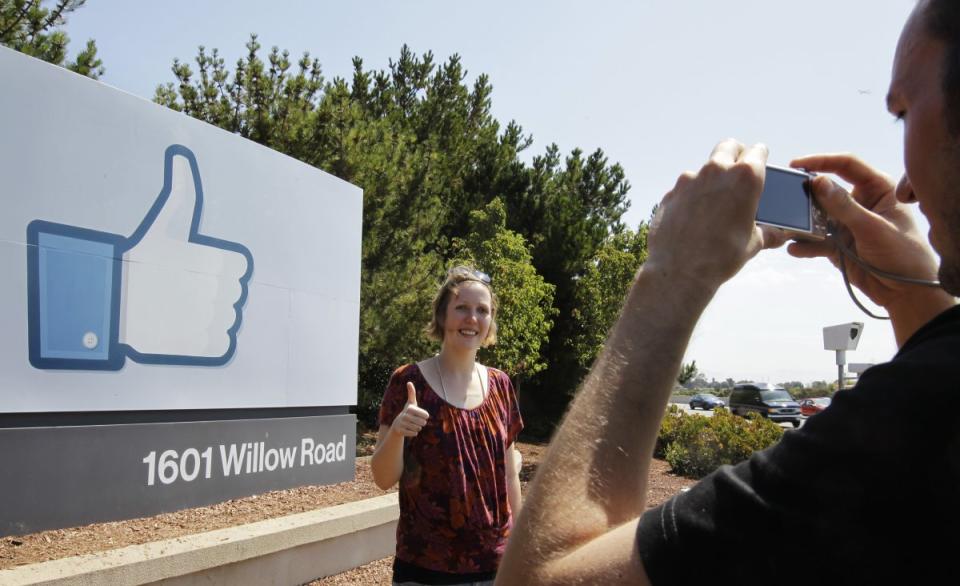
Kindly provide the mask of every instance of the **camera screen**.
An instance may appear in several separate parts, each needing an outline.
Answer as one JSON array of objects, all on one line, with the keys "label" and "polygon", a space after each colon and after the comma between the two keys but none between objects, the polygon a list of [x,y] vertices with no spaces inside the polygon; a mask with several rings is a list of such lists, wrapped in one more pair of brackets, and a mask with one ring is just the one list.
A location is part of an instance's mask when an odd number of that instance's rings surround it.
[{"label": "camera screen", "polygon": [[771,167],[767,167],[765,182],[756,217],[757,221],[805,231],[811,231],[810,196],[805,187],[808,178],[806,174],[795,173]]}]

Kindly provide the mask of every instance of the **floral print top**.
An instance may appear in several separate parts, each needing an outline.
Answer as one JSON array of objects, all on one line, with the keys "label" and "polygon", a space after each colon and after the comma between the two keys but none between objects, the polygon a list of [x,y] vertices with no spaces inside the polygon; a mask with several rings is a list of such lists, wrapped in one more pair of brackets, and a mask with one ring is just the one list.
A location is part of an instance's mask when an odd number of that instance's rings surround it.
[{"label": "floral print top", "polygon": [[429,413],[428,422],[415,438],[405,438],[403,471],[399,484],[400,516],[397,531],[397,559],[431,570],[450,573],[467,573],[497,571],[512,525],[511,509],[508,503],[505,459],[508,447],[513,443],[523,426],[515,391],[509,377],[501,371],[488,367],[488,389],[484,402],[472,409],[463,409],[450,405],[430,387],[416,364],[401,366],[393,373],[384,394],[379,413],[379,424],[390,426],[407,401],[406,382],[413,382],[417,392],[418,406]]}]

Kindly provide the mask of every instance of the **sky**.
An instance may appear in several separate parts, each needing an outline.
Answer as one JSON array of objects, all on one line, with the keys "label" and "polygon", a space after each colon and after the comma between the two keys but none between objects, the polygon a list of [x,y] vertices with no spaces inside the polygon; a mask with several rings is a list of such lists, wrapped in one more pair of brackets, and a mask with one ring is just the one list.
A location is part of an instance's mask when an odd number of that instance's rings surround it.
[{"label": "sky", "polygon": [[[897,36],[913,5],[913,0],[808,0],[801,5],[781,0],[745,0],[729,3],[701,0],[489,1],[474,3],[432,0],[386,1],[191,1],[94,0],[70,16],[66,27],[74,54],[88,38],[94,38],[107,71],[101,81],[149,100],[158,84],[174,81],[170,68],[174,58],[192,62],[200,45],[219,50],[229,66],[245,53],[250,33],[257,33],[264,50],[276,45],[297,57],[305,51],[321,61],[326,79],[351,76],[351,57],[361,56],[367,69],[386,69],[405,43],[416,53],[432,51],[437,62],[458,54],[468,72],[468,83],[483,72],[491,78],[493,115],[504,124],[514,119],[535,139],[527,157],[542,153],[553,142],[563,151],[602,149],[612,162],[620,162],[631,185],[627,224],[636,227],[684,171],[699,169],[717,142],[730,136],[746,143],[763,142],[769,146],[770,163],[784,165],[796,156],[818,152],[853,152],[896,178],[902,173],[902,129],[885,110],[884,103]],[[780,250],[763,252],[719,291],[694,333],[685,361],[694,360],[707,378],[772,382],[836,380],[834,353],[823,350],[822,327],[856,321],[866,323],[858,349],[847,353],[847,362],[876,363],[890,359],[897,349],[889,324],[864,316],[847,296],[838,272],[824,259],[798,260]]]}]

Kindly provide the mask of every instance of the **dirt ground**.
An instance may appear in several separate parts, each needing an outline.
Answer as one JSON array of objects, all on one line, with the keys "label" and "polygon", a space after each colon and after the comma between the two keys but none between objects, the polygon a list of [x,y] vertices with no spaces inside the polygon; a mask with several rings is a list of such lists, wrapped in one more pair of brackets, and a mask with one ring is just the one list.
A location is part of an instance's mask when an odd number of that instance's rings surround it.
[{"label": "dirt ground", "polygon": [[[358,454],[355,481],[333,485],[303,487],[237,499],[214,505],[143,518],[46,531],[28,535],[3,537],[0,541],[0,569],[97,552],[229,527],[374,497],[393,491],[381,491],[372,483],[368,456],[372,449],[372,434],[358,435]],[[338,575],[311,582],[311,586],[358,584],[390,584],[392,556]],[[648,502],[651,507],[662,502],[684,487],[692,485],[694,481],[670,474],[668,464],[655,460],[651,470]],[[546,448],[544,444],[517,442],[524,459],[521,480],[524,487],[530,481]]]}]

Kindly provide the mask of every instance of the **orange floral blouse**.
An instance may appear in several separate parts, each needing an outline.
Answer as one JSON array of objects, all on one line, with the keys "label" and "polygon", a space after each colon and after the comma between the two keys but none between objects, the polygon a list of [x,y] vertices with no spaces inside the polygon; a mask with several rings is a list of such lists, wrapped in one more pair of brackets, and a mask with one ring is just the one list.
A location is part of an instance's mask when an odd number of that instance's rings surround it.
[{"label": "orange floral blouse", "polygon": [[416,364],[401,366],[393,373],[384,394],[379,413],[379,424],[389,426],[405,405],[407,398],[406,383],[412,381],[417,391],[418,406],[429,413],[429,421],[417,436],[405,439],[403,472],[399,484],[400,516],[397,531],[397,559],[430,570],[449,573],[469,573],[497,571],[512,525],[511,509],[508,503],[505,461],[506,451],[523,427],[515,390],[508,376],[501,371],[488,367],[489,389],[483,403],[472,409],[461,409],[448,404],[430,387]]}]

